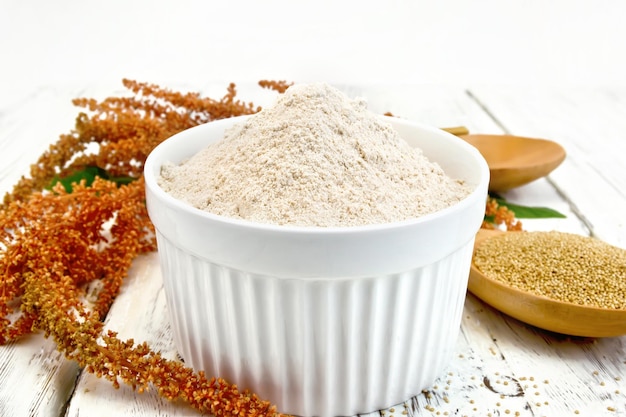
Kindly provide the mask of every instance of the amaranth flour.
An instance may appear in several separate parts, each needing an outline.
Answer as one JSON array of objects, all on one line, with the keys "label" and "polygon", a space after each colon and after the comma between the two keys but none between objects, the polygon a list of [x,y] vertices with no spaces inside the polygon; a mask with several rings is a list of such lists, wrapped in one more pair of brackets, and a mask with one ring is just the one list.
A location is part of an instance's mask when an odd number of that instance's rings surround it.
[{"label": "amaranth flour", "polygon": [[223,139],[209,146],[179,165],[165,164],[161,169],[160,186],[175,197],[203,210],[219,215],[269,224],[329,227],[389,223],[418,217],[448,207],[468,195],[471,190],[462,182],[449,178],[437,164],[428,160],[419,149],[412,147],[387,123],[369,110],[364,99],[351,99],[338,90],[324,83],[293,85],[277,98],[273,106],[267,107],[226,132]]}]

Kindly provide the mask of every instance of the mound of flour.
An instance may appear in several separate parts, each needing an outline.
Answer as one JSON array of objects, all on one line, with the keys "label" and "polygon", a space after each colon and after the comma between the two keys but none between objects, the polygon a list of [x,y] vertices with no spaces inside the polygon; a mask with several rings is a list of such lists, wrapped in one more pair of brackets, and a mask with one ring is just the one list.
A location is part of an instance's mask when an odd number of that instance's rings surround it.
[{"label": "mound of flour", "polygon": [[222,140],[214,143],[179,165],[165,164],[162,168],[159,185],[173,196],[194,206],[215,214],[258,222],[285,225],[330,227],[388,223],[414,218],[448,207],[468,195],[471,190],[461,182],[449,178],[438,165],[428,160],[419,149],[411,147],[391,127],[368,109],[365,100],[352,100],[338,90],[324,83],[294,85],[277,98],[273,106],[265,108],[242,123],[228,130]]}]

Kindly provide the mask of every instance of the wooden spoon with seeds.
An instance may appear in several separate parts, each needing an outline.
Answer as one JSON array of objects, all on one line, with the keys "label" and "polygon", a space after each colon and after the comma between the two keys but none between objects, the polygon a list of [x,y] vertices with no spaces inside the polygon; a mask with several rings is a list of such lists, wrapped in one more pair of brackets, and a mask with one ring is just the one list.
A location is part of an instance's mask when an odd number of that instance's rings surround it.
[{"label": "wooden spoon with seeds", "polygon": [[[614,309],[586,306],[560,301],[517,289],[489,277],[482,273],[473,261],[469,278],[468,289],[476,296],[500,311],[514,318],[537,327],[554,332],[568,335],[588,337],[612,337],[626,334],[626,309]],[[476,236],[474,250],[488,239],[494,238],[503,233],[533,233],[531,232],[509,232],[481,229]]]},{"label": "wooden spoon with seeds", "polygon": [[549,140],[508,135],[463,134],[458,136],[477,148],[486,160],[490,170],[491,177],[489,185],[489,191],[496,192],[502,192],[524,185],[549,174],[562,163],[566,155],[564,148],[555,142]]}]

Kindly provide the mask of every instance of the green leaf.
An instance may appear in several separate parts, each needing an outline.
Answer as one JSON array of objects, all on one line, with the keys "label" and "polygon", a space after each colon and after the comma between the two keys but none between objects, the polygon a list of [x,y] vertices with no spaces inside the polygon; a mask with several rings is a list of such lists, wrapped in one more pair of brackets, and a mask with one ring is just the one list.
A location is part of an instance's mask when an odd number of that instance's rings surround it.
[{"label": "green leaf", "polygon": [[501,206],[505,206],[515,214],[516,218],[521,219],[557,218],[566,218],[565,215],[553,209],[545,207],[537,207],[525,206],[508,202],[503,198],[495,194],[491,196],[496,199],[497,203]]},{"label": "green leaf", "polygon": [[60,182],[66,191],[70,194],[73,189],[73,184],[77,184],[84,179],[86,186],[91,186],[96,177],[98,177],[114,182],[119,186],[127,184],[135,180],[135,178],[129,177],[112,177],[102,168],[95,166],[88,166],[84,168],[64,177],[55,176],[51,183],[47,188],[49,190],[53,188],[56,184]]},{"label": "green leaf", "polygon": [[491,223],[495,223],[496,220],[494,215],[490,215],[490,216],[485,215],[484,217],[484,221],[487,222]]},{"label": "green leaf", "polygon": [[109,176],[104,179],[107,179],[115,183],[119,186],[118,187],[122,185],[126,185],[136,180],[136,178],[131,177],[127,176],[113,177]]},{"label": "green leaf", "polygon": [[56,175],[47,189],[52,189],[56,184],[60,182],[68,193],[72,191],[73,187],[73,184],[78,183],[83,180],[85,180],[87,186],[91,185],[97,176],[101,176],[104,171],[100,168],[95,166],[88,166],[83,169],[75,172],[62,178]]}]

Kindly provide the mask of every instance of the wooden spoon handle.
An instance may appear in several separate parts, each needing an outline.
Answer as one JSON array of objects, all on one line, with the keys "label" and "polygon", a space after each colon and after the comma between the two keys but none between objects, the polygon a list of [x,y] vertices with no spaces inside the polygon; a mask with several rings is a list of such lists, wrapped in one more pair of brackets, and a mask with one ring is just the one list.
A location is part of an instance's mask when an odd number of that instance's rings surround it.
[{"label": "wooden spoon handle", "polygon": [[455,127],[450,127],[440,128],[443,130],[456,136],[465,135],[469,134],[469,130],[464,126],[457,126]]}]

